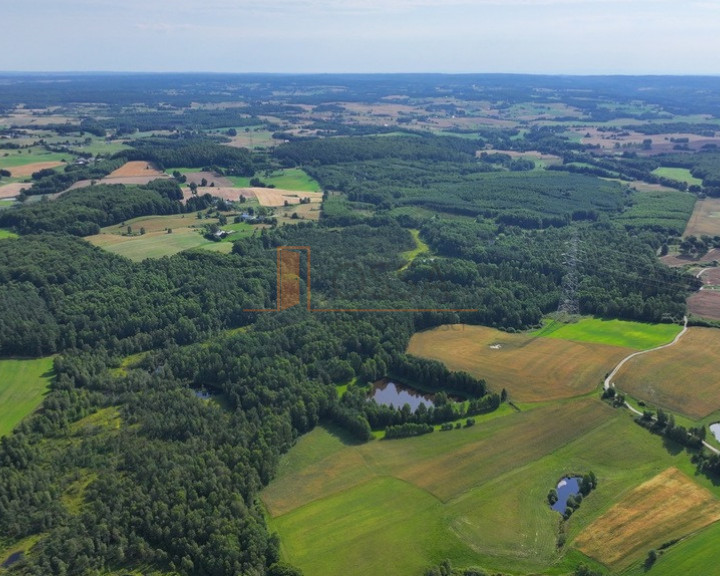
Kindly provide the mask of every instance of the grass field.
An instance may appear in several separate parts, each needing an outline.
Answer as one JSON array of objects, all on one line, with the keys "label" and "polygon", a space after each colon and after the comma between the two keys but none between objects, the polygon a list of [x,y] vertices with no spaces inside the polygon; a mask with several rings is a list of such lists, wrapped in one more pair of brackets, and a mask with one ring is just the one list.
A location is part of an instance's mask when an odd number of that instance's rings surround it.
[{"label": "grass field", "polygon": [[[198,220],[194,214],[141,217],[126,221],[121,225],[108,226],[102,229],[100,234],[86,237],[86,240],[97,246],[135,261],[140,261],[146,258],[156,258],[172,255],[182,251],[196,248],[227,253],[232,250],[232,241],[252,234],[255,228],[245,223],[229,224],[222,228],[235,232],[219,243],[203,238],[201,229],[204,224],[217,223],[217,218]],[[145,235],[123,236],[129,225],[135,234],[145,227]],[[172,229],[172,234],[167,233],[168,228]]]},{"label": "grass field", "polygon": [[[22,150],[4,152],[0,154],[0,168],[9,170],[14,173],[13,168],[18,168],[37,163],[46,163],[50,162],[57,163],[74,160],[74,156],[69,153],[64,153],[50,152],[41,147],[33,147]],[[31,172],[36,170],[29,170]]]},{"label": "grass field", "polygon": [[720,235],[720,198],[704,198],[696,202],[694,210],[691,216],[684,233],[685,236],[694,235],[698,237],[705,235],[713,236]]},{"label": "grass field", "polygon": [[197,248],[207,248],[213,250],[229,252],[232,248],[232,244],[212,241],[204,238],[200,232],[187,228],[183,229],[173,229],[172,235],[165,232],[150,232],[140,236],[123,236],[108,234],[101,234],[84,238],[95,245],[114,253],[128,258],[135,261],[139,261],[149,258],[158,258],[175,254],[182,251]]},{"label": "grass field", "polygon": [[505,387],[513,401],[533,402],[572,397],[588,393],[597,388],[606,374],[623,358],[634,351],[633,349],[599,343],[579,342],[558,338],[534,337],[530,334],[510,334],[490,328],[478,326],[455,325],[442,327],[414,334],[407,349],[410,354],[442,361],[452,370],[461,370],[486,379],[490,388],[498,391]]},{"label": "grass field", "polygon": [[693,419],[700,419],[720,409],[720,386],[718,386],[718,375],[720,371],[720,331],[711,328],[691,327],[683,337],[673,346],[657,352],[653,352],[630,359],[615,377],[614,382],[618,389],[658,406],[683,414]]},{"label": "grass field", "polygon": [[[625,412],[613,410],[596,399],[577,399],[479,422],[471,428],[397,441],[377,441],[360,445],[346,443],[341,433],[321,427],[300,438],[296,446],[281,460],[277,478],[260,494],[268,512],[271,529],[279,531],[284,558],[300,567],[308,576],[341,573],[349,576],[382,573],[406,576],[422,574],[424,568],[448,558],[457,566],[479,565],[486,570],[510,573],[568,574],[581,556],[572,547],[573,539],[639,486],[673,465],[687,474],[693,469],[685,452],[668,453],[660,440],[632,422]],[[600,484],[568,522],[568,544],[562,553],[555,548],[559,516],[546,505],[546,494],[564,474],[594,470]],[[638,542],[640,547],[655,545],[652,533]],[[702,478],[699,483],[715,492],[719,491]],[[692,480],[687,489],[699,490]]]},{"label": "grass field", "polygon": [[652,171],[652,174],[665,178],[687,183],[689,185],[702,185],[702,179],[694,177],[688,169],[673,167],[661,167]]},{"label": "grass field", "polygon": [[628,567],[633,561],[647,556],[649,548],[659,548],[663,543],[694,532],[720,519],[720,502],[714,494],[694,483],[691,479],[675,468],[670,468],[639,486],[584,530],[575,541],[575,545],[583,552],[609,565],[614,569]]},{"label": "grass field", "polygon": [[[267,185],[274,185],[277,189],[308,192],[321,192],[320,184],[299,168],[292,168],[290,169],[285,169],[280,172],[276,172],[269,176],[256,176]],[[237,187],[251,187],[250,178],[240,177],[228,177]]]},{"label": "grass field", "polygon": [[556,323],[547,326],[539,332],[544,337],[603,344],[643,350],[653,348],[671,342],[676,335],[682,330],[681,326],[674,324],[655,324],[618,320],[610,320],[592,317],[585,317],[576,322],[564,324]]},{"label": "grass field", "polygon": [[0,229],[0,239],[13,238],[17,238],[18,236],[14,233],[10,231],[4,229]]},{"label": "grass field", "polygon": [[[720,522],[717,522],[686,539],[659,553],[658,559],[651,569],[652,576],[675,576],[679,575],[712,574],[717,570],[718,549],[717,545],[720,540]],[[642,562],[636,562],[632,567],[621,572],[622,576],[644,576],[648,573]]]},{"label": "grass field", "polygon": [[22,419],[34,411],[40,404],[52,378],[53,364],[53,357],[26,360],[8,359],[0,360],[0,437],[8,434],[19,424]]}]

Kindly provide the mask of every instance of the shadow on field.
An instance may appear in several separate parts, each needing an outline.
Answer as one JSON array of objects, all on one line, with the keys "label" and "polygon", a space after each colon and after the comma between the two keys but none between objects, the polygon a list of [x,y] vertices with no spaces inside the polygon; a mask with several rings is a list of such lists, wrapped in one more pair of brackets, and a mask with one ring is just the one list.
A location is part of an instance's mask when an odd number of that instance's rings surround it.
[{"label": "shadow on field", "polygon": [[318,425],[322,427],[333,436],[339,440],[345,445],[350,446],[355,446],[367,443],[355,438],[349,433],[341,427],[327,420],[322,420]]}]

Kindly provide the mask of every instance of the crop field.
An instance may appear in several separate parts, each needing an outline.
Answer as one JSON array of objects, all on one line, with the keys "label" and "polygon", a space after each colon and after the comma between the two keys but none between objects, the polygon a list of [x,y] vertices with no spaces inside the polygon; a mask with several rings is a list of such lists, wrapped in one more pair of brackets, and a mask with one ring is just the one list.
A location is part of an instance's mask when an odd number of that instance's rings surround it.
[{"label": "crop field", "polygon": [[[712,574],[717,568],[717,544],[720,539],[720,521],[715,523],[672,546],[666,550],[660,551],[657,561],[652,567],[652,576],[670,576],[698,574]],[[629,569],[622,572],[622,576],[646,576],[647,572],[643,562],[638,562]]]},{"label": "crop field", "polygon": [[56,168],[64,165],[64,163],[59,161],[48,161],[44,162],[35,162],[18,166],[12,167],[9,169],[13,178],[29,178],[32,174],[41,170]]},{"label": "crop field", "polygon": [[710,250],[705,254],[699,257],[695,258],[688,256],[681,255],[677,252],[673,253],[672,251],[668,255],[660,257],[660,261],[671,267],[682,267],[691,264],[710,264],[715,260],[720,260],[720,250],[715,248]]},{"label": "crop field", "polygon": [[130,177],[152,176],[159,177],[164,175],[164,173],[156,168],[153,164],[143,161],[129,161],[119,168],[112,172],[106,177],[110,179]]},{"label": "crop field", "polygon": [[653,174],[663,178],[667,178],[681,182],[685,182],[689,185],[702,185],[702,179],[694,177],[690,171],[686,168],[668,167],[661,167],[652,171]]},{"label": "crop field", "polygon": [[675,345],[657,352],[652,352],[630,359],[615,377],[614,381],[618,389],[638,398],[670,410],[684,414],[693,419],[700,419],[720,409],[720,386],[718,386],[718,375],[720,371],[720,331],[711,328],[691,327],[687,332]]},{"label": "crop field", "polygon": [[705,198],[696,202],[694,210],[685,230],[684,236],[694,235],[698,237],[705,235],[713,236],[720,235],[720,198]]},{"label": "crop field", "polygon": [[[555,548],[559,515],[548,508],[545,495],[565,473],[593,470],[599,478],[599,485],[568,523],[569,542],[632,490],[670,466],[691,468],[684,453],[671,455],[656,438],[632,422],[623,412],[613,410],[596,399],[580,399],[481,421],[471,428],[396,441],[377,441],[361,445],[346,444],[334,429],[318,428],[299,439],[297,444],[281,461],[277,477],[261,494],[273,528],[281,535],[283,556],[309,574],[346,574],[350,576],[386,572],[389,565],[398,576],[418,575],[426,567],[449,557],[456,566],[480,565],[487,570],[545,573],[549,565],[563,566],[563,557]],[[688,480],[690,488],[706,492]]]},{"label": "crop field", "polygon": [[490,328],[478,326],[455,325],[445,326],[414,334],[407,349],[410,354],[441,361],[451,370],[461,370],[486,379],[490,388],[498,391],[505,387],[513,401],[533,402],[570,397],[588,393],[597,388],[605,375],[623,358],[635,350],[629,348],[601,343],[579,342],[558,338],[534,337],[530,334],[510,334]]},{"label": "crop field", "polygon": [[310,203],[322,203],[322,192],[307,192],[274,188],[276,189],[262,188],[254,188],[246,189],[253,193],[262,206],[273,207],[277,207],[284,206],[286,202],[289,204],[299,204],[302,199],[310,198]]},{"label": "crop field", "polygon": [[0,185],[0,199],[13,198],[20,194],[21,189],[28,188],[30,184],[19,182],[15,183],[11,183]]},{"label": "crop field", "polygon": [[691,295],[687,300],[688,310],[691,314],[712,320],[720,320],[720,291],[714,290],[702,290]]},{"label": "crop field", "polygon": [[21,420],[36,409],[40,404],[52,378],[53,362],[52,356],[38,359],[23,360],[17,359],[6,359],[0,360],[0,437],[8,434],[19,424]]},{"label": "crop field", "polygon": [[599,343],[641,350],[653,348],[671,342],[676,335],[681,331],[681,326],[674,324],[654,324],[613,319],[611,320],[591,317],[586,317],[576,322],[564,324],[558,323],[550,325],[538,332],[544,337],[555,338],[584,342]]},{"label": "crop field", "polygon": [[582,551],[615,569],[627,567],[633,561],[645,556],[651,548],[657,548],[665,542],[694,532],[720,519],[720,501],[710,491],[697,485],[687,476],[675,468],[670,468],[639,486],[584,530],[575,541],[575,545]]},{"label": "crop field", "polygon": [[693,211],[696,200],[696,196],[690,193],[671,190],[666,191],[660,190],[637,192],[633,197],[633,205],[622,214],[617,216],[617,220],[623,224],[630,227],[653,226],[661,226],[680,234],[684,231]]},{"label": "crop field", "polygon": [[[182,172],[187,178],[187,184],[194,183],[199,186],[198,193],[214,193],[209,184],[214,183],[213,187],[230,188],[234,187],[234,183],[229,178],[210,172],[194,171]],[[207,180],[207,187],[200,187],[203,179]],[[168,170],[168,172],[172,172],[172,170]]]}]

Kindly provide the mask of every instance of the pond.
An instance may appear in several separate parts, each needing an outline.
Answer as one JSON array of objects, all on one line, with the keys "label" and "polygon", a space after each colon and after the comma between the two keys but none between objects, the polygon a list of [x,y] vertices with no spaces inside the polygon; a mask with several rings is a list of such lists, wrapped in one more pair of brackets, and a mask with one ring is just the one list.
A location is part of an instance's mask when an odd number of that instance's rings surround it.
[{"label": "pond", "polygon": [[709,426],[709,428],[711,432],[718,441],[720,442],[720,423],[714,423]]},{"label": "pond", "polygon": [[558,499],[556,503],[552,505],[552,509],[561,513],[564,514],[567,506],[567,501],[570,496],[580,493],[580,485],[581,477],[566,477],[561,479],[557,485],[556,490],[558,495]]},{"label": "pond", "polygon": [[413,412],[423,403],[428,409],[434,405],[432,395],[424,394],[405,386],[397,384],[391,381],[385,379],[374,383],[370,397],[375,400],[378,404],[387,406],[391,405],[396,408],[400,408],[407,403]]},{"label": "pond", "polygon": [[0,565],[0,568],[8,568],[22,559],[24,555],[24,551],[20,551],[12,554]]}]

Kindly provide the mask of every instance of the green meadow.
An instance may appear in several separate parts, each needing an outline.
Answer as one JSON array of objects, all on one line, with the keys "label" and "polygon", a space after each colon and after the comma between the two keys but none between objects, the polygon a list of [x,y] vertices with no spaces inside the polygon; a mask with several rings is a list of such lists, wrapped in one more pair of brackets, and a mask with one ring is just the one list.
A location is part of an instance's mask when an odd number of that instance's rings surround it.
[{"label": "green meadow", "polygon": [[13,238],[17,238],[18,236],[14,233],[10,231],[4,229],[0,229],[0,239]]},{"label": "green meadow", "polygon": [[649,571],[645,567],[644,560],[637,561],[634,565],[622,572],[620,576],[645,576],[649,574],[653,576],[702,575],[708,575],[717,573],[718,567],[718,543],[720,539],[720,521],[686,538],[664,550],[658,550],[657,560]]},{"label": "green meadow", "polygon": [[612,345],[642,350],[653,348],[671,342],[676,335],[682,330],[681,326],[674,324],[654,324],[613,319],[609,320],[595,317],[586,317],[572,323],[551,323],[536,333],[545,337]]},{"label": "green meadow", "polygon": [[[273,173],[269,176],[260,175],[256,176],[263,182],[268,185],[273,185],[278,189],[309,192],[317,192],[321,191],[320,184],[301,169],[297,168],[285,169],[280,172]],[[237,187],[251,187],[250,178],[229,176],[229,178]]]},{"label": "green meadow", "polygon": [[31,413],[40,405],[52,379],[53,357],[23,360],[19,359],[6,359],[0,360],[0,437],[8,434],[19,424],[21,420]]},{"label": "green meadow", "polygon": [[660,177],[667,178],[681,182],[685,182],[689,185],[702,185],[702,179],[693,176],[691,172],[687,168],[665,167],[661,167],[652,171],[651,173]]},{"label": "green meadow", "polygon": [[[611,409],[598,400],[585,398],[539,407],[521,413],[513,412],[494,419],[480,419],[474,427],[401,440],[378,440],[359,445],[346,442],[342,433],[322,426],[303,437],[281,461],[277,477],[261,494],[271,527],[281,536],[283,558],[301,568],[306,575],[343,574],[350,576],[389,572],[398,576],[415,576],[448,557],[456,567],[478,566],[489,572],[567,574],[581,561],[600,567],[603,558],[588,559],[572,547],[572,540],[629,491],[673,465],[692,477],[695,471],[686,452],[665,449],[662,440],[636,425],[626,412]],[[563,475],[593,470],[600,484],[566,524],[566,547],[556,547],[561,516],[549,509],[545,497]],[[671,527],[657,526],[644,535],[648,550],[665,542]],[[694,479],[718,496],[720,490],[701,476]]]}]

